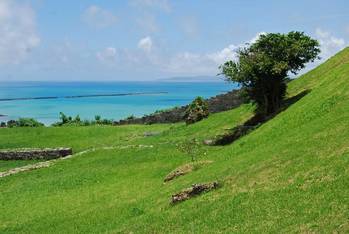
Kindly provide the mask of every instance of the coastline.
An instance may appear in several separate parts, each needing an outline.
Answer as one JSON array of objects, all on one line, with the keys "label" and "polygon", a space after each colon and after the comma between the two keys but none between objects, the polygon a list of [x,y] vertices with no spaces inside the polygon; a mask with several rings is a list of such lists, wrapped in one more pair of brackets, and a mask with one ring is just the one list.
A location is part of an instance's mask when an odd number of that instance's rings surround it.
[{"label": "coastline", "polygon": [[[57,99],[65,99],[84,98],[104,97],[109,97],[128,96],[132,96],[151,95],[158,95],[165,94],[169,93],[167,92],[161,91],[163,92],[143,92],[123,93],[119,93],[99,94],[92,94],[82,95],[62,96],[52,96],[34,97],[14,98],[0,98],[0,101],[14,101],[33,100],[38,100]],[[0,117],[2,116],[0,113]]]},{"label": "coastline", "polygon": [[[17,119],[21,117],[33,118],[47,125],[49,125],[59,120],[59,113],[61,112],[74,117],[78,115],[83,120],[89,120],[94,119],[96,115],[117,121],[133,116],[139,118],[145,115],[150,115],[159,110],[166,110],[187,105],[197,96],[201,96],[205,98],[209,98],[229,91],[238,88],[236,84],[227,84],[220,82],[201,83],[165,82],[143,82],[139,83],[129,82],[74,82],[70,83],[58,82],[54,83],[50,82],[37,82],[28,84],[27,82],[11,83],[2,86],[0,81],[0,102],[1,106],[0,113],[5,116],[0,117],[0,121],[7,121],[11,119]],[[8,99],[17,99],[12,101]]]}]

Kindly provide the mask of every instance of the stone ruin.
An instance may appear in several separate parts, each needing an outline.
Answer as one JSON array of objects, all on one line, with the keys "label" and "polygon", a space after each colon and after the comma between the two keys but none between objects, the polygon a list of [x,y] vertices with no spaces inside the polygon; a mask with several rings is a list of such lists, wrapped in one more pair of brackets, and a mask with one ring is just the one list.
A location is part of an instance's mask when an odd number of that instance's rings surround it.
[{"label": "stone ruin", "polygon": [[72,155],[73,153],[71,148],[48,148],[44,149],[23,149],[5,150],[1,150],[0,153],[0,160],[50,160],[68,156],[68,155]]}]

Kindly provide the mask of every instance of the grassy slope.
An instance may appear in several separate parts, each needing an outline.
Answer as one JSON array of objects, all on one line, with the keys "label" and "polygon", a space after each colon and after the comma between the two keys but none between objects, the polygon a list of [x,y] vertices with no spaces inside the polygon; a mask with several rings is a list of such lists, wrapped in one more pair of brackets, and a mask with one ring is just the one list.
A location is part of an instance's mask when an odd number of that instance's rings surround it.
[{"label": "grassy slope", "polygon": [[[92,148],[110,146],[124,145],[128,142],[143,136],[145,132],[160,132],[168,129],[171,125],[134,126],[133,126],[121,126],[117,128],[109,126],[74,127],[70,126],[69,127],[49,128],[24,128],[0,129],[0,149],[26,148],[35,147],[41,148],[50,147],[72,147],[75,153]],[[32,161],[0,161],[0,171],[3,171],[7,169],[32,163]]]},{"label": "grassy slope", "polygon": [[[177,166],[189,162],[190,158],[177,150],[176,143],[197,135],[203,139],[242,122],[251,115],[252,107],[248,105],[223,113],[219,113],[197,124],[187,127],[181,124],[171,126],[158,126],[159,130],[165,130],[162,135],[148,138],[137,137],[144,131],[143,126],[99,130],[87,128],[69,129],[69,137],[50,129],[37,130],[40,134],[39,138],[29,130],[0,131],[1,142],[11,134],[12,138],[3,148],[23,146],[54,144],[68,144],[81,150],[92,145],[125,144],[152,144],[155,148],[139,149],[102,150],[58,163],[52,167],[0,179],[0,232],[103,232],[214,232],[316,232],[349,231],[349,96],[349,49],[346,49],[326,63],[297,80],[290,83],[289,96],[293,96],[306,89],[311,89],[310,93],[266,124],[231,145],[223,147],[207,147],[208,155],[200,158],[214,160],[212,164],[166,184],[162,184],[163,177]],[[218,180],[223,184],[222,188],[174,206],[168,205],[171,194],[193,183]],[[93,131],[102,131],[94,136]]]}]

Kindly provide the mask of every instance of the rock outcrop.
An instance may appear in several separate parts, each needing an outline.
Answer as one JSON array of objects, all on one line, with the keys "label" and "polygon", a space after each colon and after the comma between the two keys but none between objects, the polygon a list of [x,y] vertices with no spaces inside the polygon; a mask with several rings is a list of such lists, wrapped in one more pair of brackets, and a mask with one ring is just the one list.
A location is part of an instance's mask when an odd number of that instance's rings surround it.
[{"label": "rock outcrop", "polygon": [[[187,106],[183,106],[181,107],[177,107],[169,110],[159,111],[152,114],[148,115],[138,118],[130,118],[114,122],[114,125],[139,124],[144,124],[167,123],[174,123],[184,121],[185,117],[185,114]],[[234,90],[227,93],[218,95],[214,97],[207,99],[209,113],[215,113],[229,110],[237,107],[241,105],[245,100],[241,97],[241,90]]]},{"label": "rock outcrop", "polygon": [[171,202],[173,204],[190,199],[191,197],[196,196],[202,193],[207,192],[214,189],[218,188],[219,185],[217,181],[213,182],[204,184],[194,184],[189,188],[182,191],[176,194],[172,195]]}]

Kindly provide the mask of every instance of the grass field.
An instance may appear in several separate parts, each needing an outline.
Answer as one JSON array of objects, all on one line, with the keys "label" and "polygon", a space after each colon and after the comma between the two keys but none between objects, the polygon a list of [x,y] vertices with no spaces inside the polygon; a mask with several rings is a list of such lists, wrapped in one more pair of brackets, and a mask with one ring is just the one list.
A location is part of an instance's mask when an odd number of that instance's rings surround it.
[{"label": "grass field", "polygon": [[[201,140],[209,138],[243,122],[252,116],[253,105],[247,104],[233,110],[212,115],[207,119],[190,126],[182,124],[142,126],[104,127],[75,127],[24,129],[0,129],[0,148],[71,146],[76,153],[94,147],[96,151],[59,162],[50,167],[0,178],[0,233],[167,233],[236,233],[292,233],[296,232],[311,233],[349,233],[349,47],[317,68],[289,84],[288,96],[292,97],[307,90],[308,94],[259,128],[230,145],[217,147],[202,146],[208,153],[199,155],[197,160],[210,160],[214,162],[165,184],[162,179],[176,167],[190,162],[191,158],[178,149],[178,145],[194,137]],[[218,189],[176,205],[169,205],[171,195],[195,183],[206,182],[218,180],[222,186]],[[0,162],[0,169],[6,169],[24,162]],[[144,137],[144,132],[162,132],[153,137]],[[122,146],[107,150],[100,148],[107,146]]]}]

